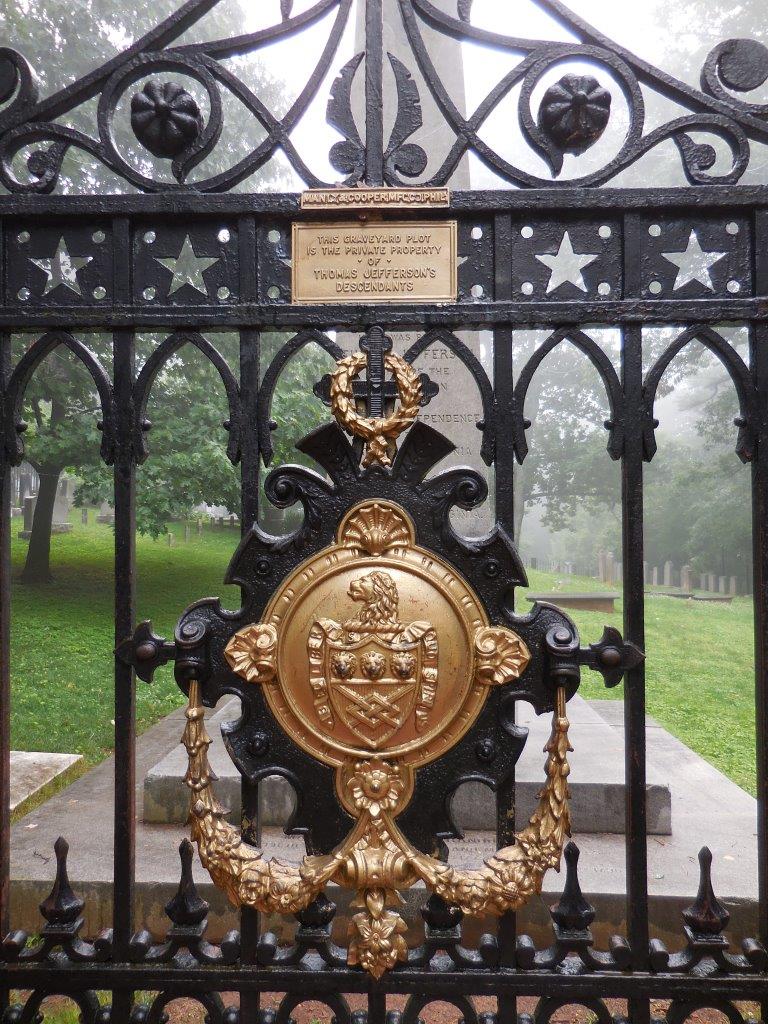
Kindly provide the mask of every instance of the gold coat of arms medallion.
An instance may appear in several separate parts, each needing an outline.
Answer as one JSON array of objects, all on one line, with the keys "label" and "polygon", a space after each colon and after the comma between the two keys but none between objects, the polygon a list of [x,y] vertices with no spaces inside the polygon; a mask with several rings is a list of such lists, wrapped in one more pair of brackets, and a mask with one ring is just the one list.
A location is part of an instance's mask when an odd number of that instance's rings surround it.
[{"label": "gold coat of arms medallion", "polygon": [[401,893],[418,882],[468,914],[500,914],[523,905],[541,886],[547,869],[558,866],[569,824],[568,743],[564,690],[559,687],[540,801],[525,830],[476,870],[464,871],[412,846],[395,819],[412,800],[415,771],[453,748],[476,722],[491,688],[518,680],[532,659],[524,640],[510,629],[490,623],[482,602],[462,575],[436,554],[418,545],[412,518],[395,502],[376,499],[359,502],[341,519],[333,544],[304,560],[277,588],[259,621],[233,634],[223,652],[232,671],[262,689],[270,710],[290,738],[312,756],[335,769],[336,795],[355,821],[349,833],[331,853],[305,857],[299,865],[266,859],[243,839],[215,798],[199,683],[191,680],[184,742],[189,756],[187,783],[192,793],[190,823],[204,866],[235,904],[284,913],[300,912],[332,881],[355,891],[348,958],[377,977],[408,957],[404,923],[397,912]]},{"label": "gold coat of arms medallion", "polygon": [[[257,681],[263,684],[269,706],[287,732],[310,754],[337,767],[350,760],[385,754],[409,769],[432,760],[457,742],[475,720],[485,700],[489,683],[487,647],[489,624],[484,608],[465,580],[441,558],[417,545],[413,524],[406,512],[392,502],[370,501],[353,508],[340,523],[334,545],[304,562],[276,591],[260,623],[240,631],[230,641],[226,655],[236,672],[247,675],[258,662]],[[520,674],[530,657],[524,642],[509,630],[495,631],[506,643],[494,646],[493,656],[508,679]]]}]

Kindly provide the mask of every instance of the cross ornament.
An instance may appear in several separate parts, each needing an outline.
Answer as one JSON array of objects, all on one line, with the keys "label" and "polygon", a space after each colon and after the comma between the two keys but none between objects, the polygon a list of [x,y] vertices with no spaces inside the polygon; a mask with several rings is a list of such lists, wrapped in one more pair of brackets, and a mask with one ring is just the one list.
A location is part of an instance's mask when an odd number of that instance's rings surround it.
[{"label": "cross ornament", "polygon": [[[381,327],[372,326],[360,340],[359,349],[367,355],[366,380],[354,380],[353,393],[356,403],[365,405],[365,415],[371,418],[380,418],[384,416],[386,408],[394,404],[398,397],[398,389],[394,380],[386,378],[384,362],[385,355],[392,350],[392,342],[390,337],[386,335]],[[420,375],[422,387],[422,406],[427,405],[439,392],[439,387],[425,372]],[[313,392],[325,405],[330,406],[330,390],[331,374],[326,374],[313,387]]]}]

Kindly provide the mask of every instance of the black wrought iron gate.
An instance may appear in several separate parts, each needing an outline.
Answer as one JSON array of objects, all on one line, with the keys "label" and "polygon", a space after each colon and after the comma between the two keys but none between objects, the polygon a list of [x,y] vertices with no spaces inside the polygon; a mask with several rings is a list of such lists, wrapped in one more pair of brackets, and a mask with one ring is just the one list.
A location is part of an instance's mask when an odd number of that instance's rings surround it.
[{"label": "black wrought iron gate", "polygon": [[[1,200],[0,371],[3,382],[2,513],[0,535],[0,808],[9,807],[10,468],[24,457],[23,397],[34,369],[53,348],[63,345],[82,361],[100,394],[103,460],[114,467],[115,553],[115,784],[113,929],[90,942],[79,937],[81,906],[60,869],[37,941],[15,930],[10,914],[9,818],[0,818],[0,1004],[6,1023],[33,1021],[46,994],[66,993],[78,1002],[85,1022],[160,1021],[167,1003],[182,994],[197,998],[213,1022],[260,1019],[260,992],[285,993],[275,1019],[282,1024],[302,1000],[323,1000],[340,1024],[352,1020],[345,993],[368,998],[356,1021],[399,1020],[387,997],[406,994],[403,1023],[412,1024],[431,1000],[451,1001],[468,1024],[478,1019],[471,996],[495,996],[499,1023],[515,1019],[517,997],[540,996],[534,1019],[546,1022],[562,1004],[580,1003],[608,1022],[610,999],[624,1000],[631,1021],[649,1021],[651,999],[670,1000],[667,1022],[684,1021],[698,1006],[720,1009],[730,1021],[743,1021],[742,1001],[768,1006],[768,433],[768,187],[737,185],[749,165],[750,144],[768,142],[768,107],[741,97],[767,78],[768,50],[742,39],[720,43],[705,62],[700,91],[675,80],[612,43],[556,0],[537,1],[578,40],[570,44],[507,37],[473,25],[470,2],[440,9],[426,0],[366,0],[364,47],[342,67],[328,95],[328,120],[342,137],[329,154],[341,182],[318,181],[290,137],[337,56],[352,0],[321,0],[293,14],[291,2],[275,4],[275,24],[237,38],[173,45],[216,1],[190,0],[177,13],[94,73],[47,99],[38,99],[33,71],[15,49],[0,50],[0,176],[9,194]],[[220,694],[213,683],[224,671],[214,612],[186,612],[171,643],[134,624],[135,469],[152,451],[145,404],[155,375],[183,344],[195,345],[220,373],[229,404],[228,457],[241,466],[243,547],[237,557],[247,603],[236,624],[253,623],[288,572],[331,543],[342,515],[383,503],[405,533],[415,521],[418,543],[462,569],[494,624],[517,625],[512,594],[523,573],[513,548],[513,463],[526,457],[525,393],[542,358],[566,339],[592,360],[610,403],[606,445],[622,468],[624,632],[582,649],[565,616],[549,608],[525,636],[537,677],[525,695],[545,711],[574,690],[580,665],[601,671],[610,686],[625,675],[627,931],[602,952],[592,950],[591,909],[579,898],[572,852],[565,895],[553,912],[554,944],[537,951],[508,910],[475,950],[461,946],[461,902],[432,897],[424,906],[425,940],[378,972],[353,967],[329,938],[333,907],[320,895],[298,912],[294,946],[279,949],[252,908],[243,907],[240,930],[215,947],[205,942],[205,910],[184,875],[166,942],[154,943],[134,922],[135,668],[143,679],[171,659],[195,714]],[[702,889],[686,916],[681,952],[669,952],[649,934],[646,834],[644,647],[643,466],[655,453],[654,399],[662,373],[687,343],[700,341],[724,364],[738,394],[737,455],[752,465],[760,931],[731,953],[704,857]],[[399,369],[426,402],[430,380],[408,378],[410,364],[435,341],[451,349],[473,375],[482,399],[482,457],[496,468],[496,533],[491,544],[461,545],[447,522],[452,506],[473,507],[486,498],[481,477],[467,470],[423,482],[444,449],[440,435],[413,427],[391,472],[365,472],[337,426],[303,444],[326,472],[320,479],[280,470],[266,484],[272,504],[304,504],[305,523],[284,553],[251,532],[260,511],[259,466],[271,462],[271,400],[278,380],[302,346],[316,342],[338,361],[345,355],[331,330],[360,337],[368,381],[351,394],[359,416],[388,416],[394,404],[385,382],[388,330],[419,332]],[[359,201],[367,217],[400,190],[402,221],[457,222],[459,263],[456,300],[440,302],[291,302],[291,226],[320,216],[335,224],[333,192],[319,211],[302,207],[299,194],[241,194],[231,191],[280,151],[309,188],[366,185],[382,193]],[[244,772],[244,838],[259,842],[255,781],[277,765],[301,785],[326,785],[303,821],[310,853],[325,856],[345,831],[330,772],[293,744],[278,754],[280,730],[262,704],[261,732],[245,730],[250,748],[229,747]],[[435,795],[471,775],[496,785],[499,847],[508,847],[514,835],[514,730],[500,731],[507,747],[476,731],[432,772],[402,830],[422,852],[451,829],[434,809]],[[224,63],[320,21],[331,18],[329,39],[299,96],[281,117],[270,111]],[[431,59],[426,30],[521,57],[475,112],[464,115]],[[261,141],[231,168],[207,177],[199,170],[220,139],[224,91],[233,93],[263,129]],[[598,188],[669,139],[676,145],[688,188],[614,189]],[[486,140],[485,120],[518,86],[521,141],[547,162],[553,175],[539,178]],[[90,154],[143,195],[52,196],[74,150]],[[616,154],[580,178],[560,179],[565,154],[586,154],[610,123],[612,101],[626,103],[627,123]],[[422,122],[420,88],[428,90],[452,141],[438,167],[417,141]],[[468,152],[514,189],[441,193]],[[113,134],[119,103],[130,96],[135,141],[172,169],[166,176],[121,151]],[[574,56],[609,74],[614,94],[589,75],[563,75],[532,108],[532,95],[545,74]],[[493,381],[455,332],[479,328],[493,332]],[[677,327],[673,342],[644,373],[644,329],[657,324]],[[526,364],[515,363],[515,330],[536,325],[552,332]],[[644,97],[649,90],[677,103],[678,115],[652,130],[645,125]],[[108,373],[76,333],[112,331],[113,365]],[[596,323],[621,330],[620,372],[589,332]],[[168,334],[142,369],[135,365],[135,332],[145,329]],[[381,813],[378,776],[362,774],[358,802],[370,819]],[[215,332],[240,332],[240,367],[230,367],[215,346]],[[96,96],[98,110],[92,135],[66,124],[66,116]],[[260,333],[271,328],[293,333],[267,366],[261,358]],[[751,348],[745,362],[716,325],[747,324]],[[382,26],[398,23],[409,53],[385,54]],[[11,333],[40,332],[16,366],[11,365]],[[722,171],[701,135],[708,134],[729,152]],[[208,97],[206,114],[177,77],[193,80]],[[239,992],[239,1009],[223,1008],[222,992]],[[575,271],[557,265],[568,253],[583,257]],[[364,96],[365,126],[352,116],[357,96]],[[148,1007],[133,999],[138,990],[158,993]],[[9,1004],[11,990],[31,993],[21,1005]],[[505,717],[496,690],[486,706]],[[111,1008],[95,1000],[100,990],[112,992]],[[434,191],[432,205],[412,183]],[[380,714],[396,714],[379,694]]]}]

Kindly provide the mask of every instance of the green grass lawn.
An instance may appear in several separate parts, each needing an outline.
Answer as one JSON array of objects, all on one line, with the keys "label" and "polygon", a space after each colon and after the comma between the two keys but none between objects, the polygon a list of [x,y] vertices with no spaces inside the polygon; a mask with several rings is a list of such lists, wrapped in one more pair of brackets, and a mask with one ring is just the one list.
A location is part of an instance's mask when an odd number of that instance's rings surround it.
[{"label": "green grass lawn", "polygon": [[[108,525],[80,525],[78,512],[72,533],[52,538],[53,584],[45,587],[14,584],[12,630],[12,745],[17,749],[78,752],[90,766],[111,752],[113,740],[112,530]],[[651,595],[646,600],[648,711],[662,724],[748,791],[754,792],[753,631],[751,601],[741,598],[728,605],[687,602]],[[238,606],[238,590],[220,583],[239,538],[232,528],[210,529],[184,543],[182,526],[174,523],[175,544],[138,537],[138,618],[151,618],[157,632],[169,637],[179,614],[198,597],[218,595],[230,606]],[[137,682],[137,714],[140,731],[183,703],[169,667],[158,672],[152,685]],[[606,588],[595,580],[530,571],[530,587],[535,592],[565,589],[580,591]],[[572,611],[585,643],[599,639],[604,623],[621,627],[620,601],[616,615]],[[622,686],[606,691],[599,675],[585,671],[581,691],[584,696],[622,699]],[[13,539],[13,560],[17,572],[23,563],[27,543]],[[521,591],[518,605],[521,611],[530,608]]]},{"label": "green grass lawn", "polygon": [[[111,752],[113,741],[113,541],[112,527],[90,523],[86,528],[77,521],[71,533],[52,537],[52,585],[29,586],[14,581],[12,607],[12,746],[16,749],[80,752],[91,765]],[[239,539],[239,531],[228,527],[209,529],[198,539],[193,526],[190,543],[183,543],[183,526],[174,523],[175,546],[145,537],[137,537],[137,616],[151,619],[156,632],[170,638],[181,611],[196,598],[215,595],[237,608],[240,589],[221,584],[226,567]],[[137,722],[141,731],[181,704],[183,699],[173,680],[172,667],[159,670],[151,686],[137,681]],[[26,553],[26,542],[13,538],[12,559],[17,576]]]},{"label": "green grass lawn", "polygon": [[[753,609],[751,598],[735,598],[732,605],[687,601],[666,597],[661,592],[647,594],[645,603],[647,711],[667,729],[749,792],[755,793],[755,766]],[[558,589],[578,591],[611,589],[595,580],[529,571],[530,588],[537,593]],[[604,624],[622,628],[621,600],[616,602],[616,614],[568,610],[579,628],[583,645],[600,638]],[[613,689],[605,689],[600,674],[584,671],[580,693],[587,698],[623,699],[623,683]],[[528,606],[523,597],[517,607]]]}]

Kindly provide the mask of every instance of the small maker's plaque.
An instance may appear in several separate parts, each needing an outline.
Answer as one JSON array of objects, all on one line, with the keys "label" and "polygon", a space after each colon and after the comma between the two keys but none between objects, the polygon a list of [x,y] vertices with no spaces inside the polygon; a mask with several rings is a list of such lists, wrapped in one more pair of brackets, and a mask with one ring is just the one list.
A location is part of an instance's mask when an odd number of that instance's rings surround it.
[{"label": "small maker's plaque", "polygon": [[294,223],[292,231],[292,302],[297,303],[378,303],[455,302],[457,298],[457,221],[351,223]]},{"label": "small maker's plaque", "polygon": [[434,188],[417,186],[412,188],[374,187],[362,187],[314,189],[303,192],[301,196],[301,208],[305,210],[329,211],[377,209],[387,209],[412,210],[447,207],[450,202],[450,193],[448,188],[442,187]]}]

